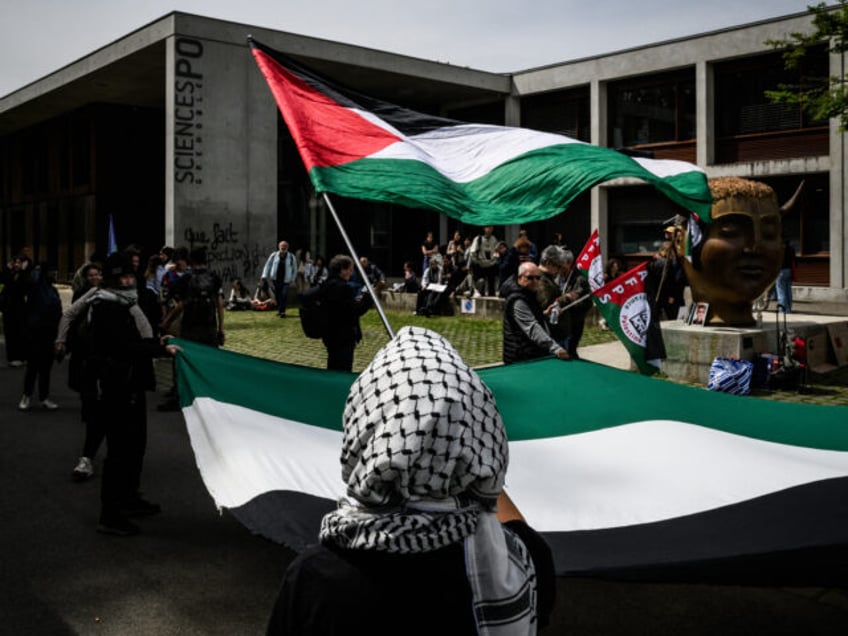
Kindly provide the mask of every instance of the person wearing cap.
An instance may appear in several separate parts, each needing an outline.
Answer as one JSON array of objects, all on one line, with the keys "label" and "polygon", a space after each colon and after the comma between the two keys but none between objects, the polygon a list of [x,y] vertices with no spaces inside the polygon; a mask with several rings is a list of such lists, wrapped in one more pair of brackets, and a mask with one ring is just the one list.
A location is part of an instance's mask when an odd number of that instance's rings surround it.
[{"label": "person wearing cap", "polygon": [[140,528],[128,517],[149,516],[161,512],[159,506],[142,498],[139,490],[147,431],[145,391],[156,388],[151,359],[155,355],[174,354],[177,348],[172,345],[164,346],[154,339],[152,328],[138,305],[138,296],[132,261],[125,253],[112,253],[104,262],[102,287],[91,289],[69,307],[62,316],[55,343],[56,355],[63,355],[69,326],[76,316],[87,313],[89,353],[84,362],[84,382],[96,391],[93,417],[97,418],[106,433],[107,451],[101,478],[101,510],[97,530],[103,533],[126,536],[138,533]]},{"label": "person wearing cap", "polygon": [[648,275],[645,282],[645,288],[652,310],[657,312],[658,319],[662,319],[664,313],[667,320],[676,320],[685,303],[684,296],[685,288],[687,283],[681,260],[678,256],[672,240],[667,238],[661,245],[648,267]]},{"label": "person wearing cap", "polygon": [[309,547],[289,564],[267,628],[267,634],[331,635],[335,634],[408,635],[501,633],[534,634],[546,624],[556,599],[552,553],[542,537],[528,525],[504,490],[509,454],[506,431],[490,390],[441,335],[423,328],[403,327],[352,384],[343,414],[341,477],[347,493],[335,510],[323,516],[316,546]]}]

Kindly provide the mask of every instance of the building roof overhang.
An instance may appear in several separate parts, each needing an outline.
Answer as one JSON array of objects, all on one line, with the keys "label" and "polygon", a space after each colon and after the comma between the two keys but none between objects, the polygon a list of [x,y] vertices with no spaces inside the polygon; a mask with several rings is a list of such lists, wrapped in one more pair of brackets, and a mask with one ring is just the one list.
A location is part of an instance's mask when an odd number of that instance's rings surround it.
[{"label": "building roof overhang", "polygon": [[164,109],[166,90],[167,40],[173,37],[189,37],[204,38],[244,47],[244,55],[250,55],[246,39],[249,35],[297,59],[332,79],[369,95],[430,112],[436,112],[445,107],[486,103],[504,99],[511,91],[510,75],[492,73],[335,42],[177,12],[173,12],[7,95],[0,98],[0,135],[6,135],[94,103],[104,103]]}]

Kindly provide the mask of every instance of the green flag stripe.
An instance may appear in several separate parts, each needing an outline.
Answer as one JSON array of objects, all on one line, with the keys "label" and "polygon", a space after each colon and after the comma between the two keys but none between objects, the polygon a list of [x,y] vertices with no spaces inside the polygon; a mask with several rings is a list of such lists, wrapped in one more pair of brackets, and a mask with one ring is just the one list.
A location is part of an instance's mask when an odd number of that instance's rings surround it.
[{"label": "green flag stripe", "polygon": [[337,430],[342,430],[342,415],[348,391],[356,376],[352,373],[331,371],[264,360],[174,338],[173,342],[185,350],[177,356],[178,389],[182,408],[191,404],[196,397],[212,397],[218,401],[238,405],[295,421]]},{"label": "green flag stripe", "polygon": [[[511,441],[577,434],[645,420],[665,420],[685,422],[740,435],[786,444],[841,451],[848,450],[848,411],[846,407],[793,404],[722,394],[652,378],[584,361],[562,362],[553,358],[525,363],[481,369],[477,372],[493,392]],[[263,360],[176,339],[186,351],[176,359],[181,405],[190,405],[195,397],[204,396],[308,424],[340,431],[346,397],[356,375]]]},{"label": "green flag stripe", "polygon": [[520,155],[500,165],[482,177],[466,183],[452,181],[424,162],[407,159],[383,159],[367,158],[332,167],[312,168],[310,175],[316,189],[354,198],[388,202],[415,208],[438,210],[466,223],[479,225],[523,223],[545,219],[560,213],[576,197],[593,186],[615,178],[634,177],[646,180],[675,202],[708,220],[711,203],[705,175],[698,171],[683,173],[661,179],[628,157],[615,151],[586,144],[571,143],[550,146]]},{"label": "green flag stripe", "polygon": [[478,370],[479,375],[492,390],[512,441],[586,432],[637,421],[652,420],[682,421],[722,431],[773,442],[840,451],[848,450],[848,411],[847,407],[784,403],[750,397],[722,394],[583,361],[564,362],[552,359]]}]

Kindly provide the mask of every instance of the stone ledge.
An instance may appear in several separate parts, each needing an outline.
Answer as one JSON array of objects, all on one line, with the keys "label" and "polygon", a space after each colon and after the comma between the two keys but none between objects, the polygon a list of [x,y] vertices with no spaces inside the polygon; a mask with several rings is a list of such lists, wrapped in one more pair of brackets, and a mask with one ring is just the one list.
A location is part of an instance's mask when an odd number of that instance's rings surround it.
[{"label": "stone ledge", "polygon": [[[778,324],[764,322],[760,327],[738,328],[715,326],[704,327],[687,325],[680,321],[661,322],[662,334],[667,356],[662,365],[663,372],[671,379],[707,385],[711,363],[715,357],[720,356],[752,361],[761,353],[778,354]],[[826,332],[828,324],[845,323],[845,317],[835,316],[796,314],[787,315],[786,329],[795,335],[804,338]],[[782,319],[779,329],[783,329]]]},{"label": "stone ledge", "polygon": [[[462,313],[460,304],[465,298],[457,298],[453,299],[455,315],[494,319],[500,319],[503,315],[503,299],[496,297],[478,297],[473,299],[475,313]],[[380,293],[380,301],[385,310],[413,313],[415,312],[418,294],[385,290]]]}]

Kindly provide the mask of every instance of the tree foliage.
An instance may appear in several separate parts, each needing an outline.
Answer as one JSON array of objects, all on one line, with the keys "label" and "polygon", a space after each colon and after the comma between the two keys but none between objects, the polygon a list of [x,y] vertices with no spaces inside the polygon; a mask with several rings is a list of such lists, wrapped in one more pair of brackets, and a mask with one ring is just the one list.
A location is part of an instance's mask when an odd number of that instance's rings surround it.
[{"label": "tree foliage", "polygon": [[812,46],[826,44],[830,53],[843,54],[848,48],[848,0],[839,0],[838,5],[828,5],[821,3],[807,8],[813,16],[812,23],[813,29],[810,33],[792,32],[787,39],[765,41],[767,45],[783,50],[784,67],[787,71],[801,73],[799,85],[780,84],[778,90],[766,91],[765,95],[771,102],[798,106],[814,120],[836,118],[840,119],[840,131],[848,129],[848,90],[844,73],[827,77],[803,77],[805,56]]}]

